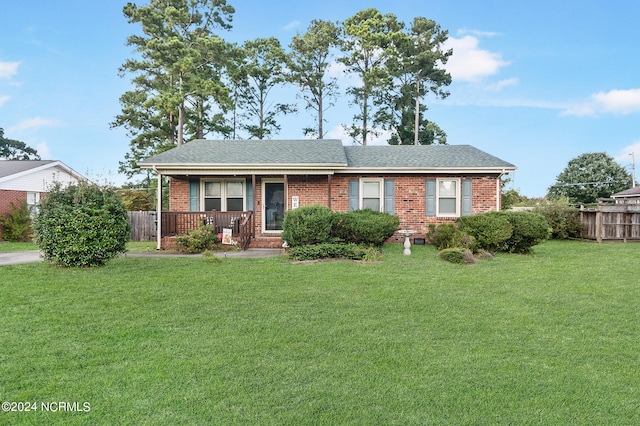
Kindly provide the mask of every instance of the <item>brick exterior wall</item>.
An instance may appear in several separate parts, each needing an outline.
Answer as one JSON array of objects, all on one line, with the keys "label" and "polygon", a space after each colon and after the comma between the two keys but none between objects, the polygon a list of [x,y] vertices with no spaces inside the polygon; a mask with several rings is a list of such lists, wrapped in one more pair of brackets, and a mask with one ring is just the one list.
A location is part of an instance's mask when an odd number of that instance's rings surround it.
[{"label": "brick exterior wall", "polygon": [[189,200],[189,180],[185,177],[171,177],[169,180],[169,211],[175,211],[186,212],[190,211]]},{"label": "brick exterior wall", "polygon": [[[438,224],[456,221],[454,216],[450,218],[426,216],[426,192],[425,183],[427,179],[449,178],[472,179],[472,214],[478,214],[496,210],[500,201],[497,195],[499,175],[397,175],[387,174],[371,175],[345,175],[332,175],[331,182],[331,208],[335,211],[349,211],[349,183],[350,179],[369,178],[393,179],[395,184],[394,197],[395,214],[400,218],[400,229],[412,229],[419,232],[416,236],[423,236],[429,224]],[[291,209],[291,196],[299,196],[299,207],[317,204],[328,206],[328,177],[324,175],[295,175],[287,177],[288,187],[287,210]],[[170,182],[170,211],[189,211],[189,179],[185,177],[171,177]],[[275,177],[264,177],[256,176],[256,206],[254,206],[256,227],[256,236],[261,236],[262,179],[271,179]],[[203,178],[211,179],[220,178],[230,178],[226,176],[208,176]],[[397,236],[391,240],[400,241],[401,237]]]},{"label": "brick exterior wall", "polygon": [[[12,210],[12,204],[17,207],[21,205],[22,202],[26,201],[27,197],[27,191],[5,190],[0,190],[0,216],[4,216]],[[0,222],[0,241],[3,241],[2,234],[3,230]]]},{"label": "brick exterior wall", "polygon": [[11,204],[13,203],[16,207],[18,206],[27,199],[27,191],[4,190],[0,190],[0,215],[4,215],[12,210]]}]

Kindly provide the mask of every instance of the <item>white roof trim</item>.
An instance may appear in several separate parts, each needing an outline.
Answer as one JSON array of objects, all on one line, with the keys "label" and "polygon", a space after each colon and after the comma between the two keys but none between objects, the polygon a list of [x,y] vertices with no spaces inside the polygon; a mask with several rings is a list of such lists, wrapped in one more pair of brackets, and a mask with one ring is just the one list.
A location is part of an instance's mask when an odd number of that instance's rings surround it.
[{"label": "white roof trim", "polygon": [[12,180],[35,173],[48,169],[58,167],[62,168],[68,174],[79,180],[87,180],[86,178],[62,162],[60,161],[53,161],[53,162],[29,169],[0,178],[0,183],[5,182]]}]

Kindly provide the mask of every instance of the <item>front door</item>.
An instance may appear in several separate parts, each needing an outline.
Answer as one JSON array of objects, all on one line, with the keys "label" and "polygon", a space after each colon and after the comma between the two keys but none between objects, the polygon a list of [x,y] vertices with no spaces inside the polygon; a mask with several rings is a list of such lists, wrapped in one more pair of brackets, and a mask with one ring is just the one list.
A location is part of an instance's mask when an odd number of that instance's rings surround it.
[{"label": "front door", "polygon": [[263,232],[275,232],[282,231],[282,227],[285,210],[284,185],[284,181],[265,181],[263,184],[263,215],[262,219],[263,227]]}]

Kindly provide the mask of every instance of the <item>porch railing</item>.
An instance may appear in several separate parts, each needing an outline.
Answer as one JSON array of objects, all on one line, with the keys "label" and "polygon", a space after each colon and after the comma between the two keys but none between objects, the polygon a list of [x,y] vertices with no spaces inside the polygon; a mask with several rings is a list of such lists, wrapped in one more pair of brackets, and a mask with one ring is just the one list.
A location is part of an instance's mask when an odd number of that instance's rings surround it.
[{"label": "porch railing", "polygon": [[253,211],[221,212],[214,211],[204,212],[185,212],[163,211],[161,218],[161,237],[169,237],[188,233],[191,229],[196,229],[204,225],[214,225],[214,232],[222,233],[224,228],[232,229],[232,239],[234,239],[242,250],[246,250],[255,234],[255,220]]}]

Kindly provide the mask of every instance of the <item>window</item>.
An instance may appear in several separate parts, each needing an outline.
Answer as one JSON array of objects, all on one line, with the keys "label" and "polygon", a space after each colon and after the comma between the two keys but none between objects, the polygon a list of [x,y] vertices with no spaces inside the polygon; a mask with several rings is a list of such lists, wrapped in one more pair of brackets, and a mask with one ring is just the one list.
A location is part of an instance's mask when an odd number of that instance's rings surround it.
[{"label": "window", "polygon": [[240,180],[218,180],[216,181],[203,181],[204,188],[203,192],[204,204],[204,210],[209,211],[213,210],[220,211],[244,211],[245,189],[244,181]]},{"label": "window", "polygon": [[395,204],[394,200],[395,186],[394,179],[372,178],[363,178],[361,179],[350,179],[348,189],[349,207],[349,211],[353,211],[361,209],[369,209],[394,214],[395,210]]},{"label": "window", "polygon": [[28,209],[32,218],[39,212],[40,194],[39,192],[27,192],[27,203]]},{"label": "window", "polygon": [[459,181],[455,179],[437,179],[437,216],[458,217],[459,215],[459,211],[458,207],[460,203],[458,197],[459,193],[458,184],[459,186]]},{"label": "window", "polygon": [[381,211],[382,201],[382,189],[383,187],[381,179],[372,180],[370,179],[362,179],[361,182],[361,192],[362,196],[360,201],[361,209],[370,209],[376,211]]},{"label": "window", "polygon": [[441,178],[437,179],[426,179],[426,216],[449,217],[457,217],[471,215],[473,210],[472,201],[472,179],[448,178]]}]

